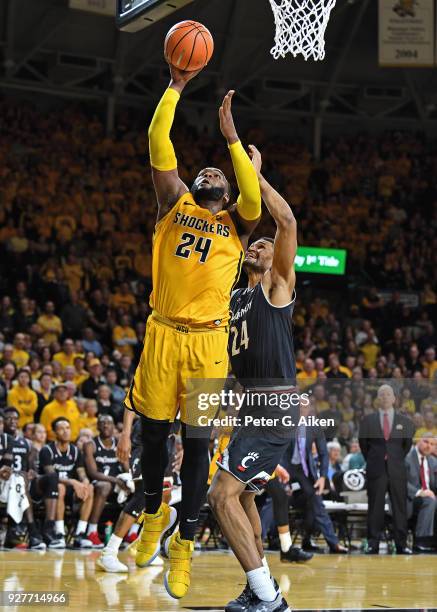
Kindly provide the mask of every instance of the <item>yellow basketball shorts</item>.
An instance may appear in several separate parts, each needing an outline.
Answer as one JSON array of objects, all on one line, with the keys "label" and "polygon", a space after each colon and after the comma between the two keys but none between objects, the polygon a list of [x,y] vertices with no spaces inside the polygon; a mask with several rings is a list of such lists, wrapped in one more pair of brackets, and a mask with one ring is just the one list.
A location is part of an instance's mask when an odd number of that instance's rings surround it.
[{"label": "yellow basketball shorts", "polygon": [[[146,331],[143,351],[130,389],[125,400],[126,407],[150,419],[174,422],[179,410],[182,422],[195,426],[205,424],[205,416],[214,417],[219,407],[215,397],[212,405],[209,404],[209,395],[218,393],[222,390],[228,371],[228,357],[227,353],[228,333],[227,328],[210,329],[206,328],[200,329],[178,324],[153,313],[147,321]],[[204,418],[199,423],[199,416]]]}]

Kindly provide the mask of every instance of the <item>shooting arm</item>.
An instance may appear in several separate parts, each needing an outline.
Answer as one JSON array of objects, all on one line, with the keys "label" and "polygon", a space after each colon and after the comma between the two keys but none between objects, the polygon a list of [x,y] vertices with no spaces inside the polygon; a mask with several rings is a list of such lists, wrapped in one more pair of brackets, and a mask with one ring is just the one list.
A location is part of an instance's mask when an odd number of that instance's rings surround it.
[{"label": "shooting arm", "polygon": [[157,107],[148,131],[149,141],[150,160],[152,168],[152,175],[159,207],[163,207],[165,213],[169,207],[175,203],[188,189],[180,179],[177,170],[177,161],[173,145],[170,138],[170,133],[173,123],[177,104],[180,98],[180,93],[170,86],[165,92]]}]

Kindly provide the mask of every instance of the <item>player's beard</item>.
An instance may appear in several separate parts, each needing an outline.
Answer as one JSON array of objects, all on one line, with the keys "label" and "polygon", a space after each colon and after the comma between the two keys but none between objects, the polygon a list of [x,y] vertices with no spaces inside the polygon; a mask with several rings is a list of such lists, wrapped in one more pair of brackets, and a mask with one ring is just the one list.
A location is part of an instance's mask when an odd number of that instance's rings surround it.
[{"label": "player's beard", "polygon": [[196,203],[199,204],[203,202],[211,201],[218,202],[224,198],[225,192],[224,188],[216,187],[197,187],[193,185],[191,192]]}]

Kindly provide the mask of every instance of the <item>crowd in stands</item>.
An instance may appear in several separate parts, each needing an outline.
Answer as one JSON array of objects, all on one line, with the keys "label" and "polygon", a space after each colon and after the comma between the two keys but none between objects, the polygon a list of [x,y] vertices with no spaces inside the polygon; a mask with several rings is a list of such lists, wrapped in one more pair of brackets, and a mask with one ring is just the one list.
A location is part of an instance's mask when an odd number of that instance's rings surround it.
[{"label": "crowd in stands", "polygon": [[[80,449],[97,434],[98,416],[111,415],[116,436],[121,427],[124,399],[142,349],[151,283],[151,243],[155,217],[155,197],[147,160],[146,122],[119,115],[115,135],[106,136],[102,120],[76,107],[45,113],[28,105],[0,102],[2,139],[0,143],[0,409],[15,408],[18,419],[16,434],[40,451],[45,435],[50,442],[57,436],[52,424],[61,417],[68,417],[72,439]],[[355,451],[359,418],[375,409],[375,397],[379,379],[390,379],[399,399],[398,408],[413,419],[417,432],[437,434],[437,335],[435,327],[437,308],[437,244],[436,231],[437,193],[432,179],[437,168],[437,148],[423,136],[410,133],[387,133],[378,138],[366,136],[325,142],[322,160],[316,163],[303,145],[268,140],[261,130],[253,129],[244,140],[256,143],[264,154],[266,175],[292,204],[298,223],[300,244],[347,248],[349,272],[364,275],[368,287],[360,300],[342,302],[341,308],[320,296],[304,302],[298,298],[294,319],[298,376],[302,388],[312,388],[314,409],[321,414],[335,416],[338,426],[326,436],[339,442],[343,459]],[[224,143],[205,133],[199,134],[182,123],[173,138],[182,177],[188,182],[207,163],[221,168],[231,178],[233,169]],[[414,290],[419,298],[416,308],[403,303],[401,290]],[[271,219],[265,213],[257,235],[274,235]],[[391,299],[383,301],[379,289],[391,290]]]}]

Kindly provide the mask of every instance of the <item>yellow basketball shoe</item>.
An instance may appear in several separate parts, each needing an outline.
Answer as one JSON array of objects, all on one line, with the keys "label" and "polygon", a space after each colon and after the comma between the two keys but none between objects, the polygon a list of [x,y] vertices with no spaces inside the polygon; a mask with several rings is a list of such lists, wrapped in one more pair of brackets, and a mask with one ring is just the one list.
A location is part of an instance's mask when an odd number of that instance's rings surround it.
[{"label": "yellow basketball shoe", "polygon": [[160,551],[161,539],[165,532],[174,525],[177,517],[177,512],[175,508],[169,506],[163,502],[156,514],[148,514],[143,512],[138,521],[143,525],[140,537],[137,539],[135,561],[138,567],[145,567],[151,564]]},{"label": "yellow basketball shoe", "polygon": [[168,538],[165,543],[165,551],[170,561],[170,570],[166,572],[164,580],[164,585],[169,595],[176,599],[182,598],[187,592],[190,585],[191,559],[194,548],[194,541],[186,540],[181,539],[178,530]]}]

